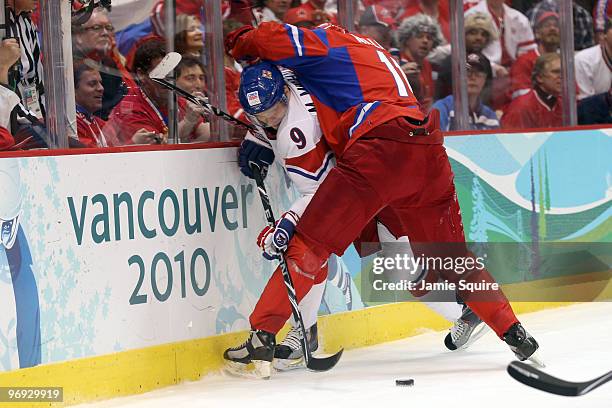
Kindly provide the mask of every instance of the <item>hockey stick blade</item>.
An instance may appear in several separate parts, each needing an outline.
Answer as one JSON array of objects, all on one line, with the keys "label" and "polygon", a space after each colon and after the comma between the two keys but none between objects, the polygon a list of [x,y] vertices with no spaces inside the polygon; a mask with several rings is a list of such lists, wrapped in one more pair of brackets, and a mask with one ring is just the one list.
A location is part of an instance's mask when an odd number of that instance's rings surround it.
[{"label": "hockey stick blade", "polygon": [[344,349],[342,348],[334,355],[322,358],[319,358],[311,356],[307,366],[308,370],[320,372],[327,371],[333,368],[337,364],[343,353]]},{"label": "hockey stick blade", "polygon": [[182,58],[181,54],[174,52],[170,52],[164,57],[156,67],[152,69],[148,76],[152,79],[163,79],[167,77],[169,73],[173,71],[180,62]]},{"label": "hockey stick blade", "polygon": [[507,368],[507,372],[516,380],[531,387],[553,394],[567,396],[581,396],[604,384],[612,379],[612,371],[592,380],[584,382],[572,382],[563,380],[547,374],[533,366],[519,361],[512,361]]}]

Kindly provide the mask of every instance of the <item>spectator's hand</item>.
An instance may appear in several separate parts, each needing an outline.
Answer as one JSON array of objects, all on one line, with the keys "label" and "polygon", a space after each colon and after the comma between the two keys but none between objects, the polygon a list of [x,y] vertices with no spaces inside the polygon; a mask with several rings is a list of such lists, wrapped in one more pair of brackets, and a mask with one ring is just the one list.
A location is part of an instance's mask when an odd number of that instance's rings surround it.
[{"label": "spectator's hand", "polygon": [[407,76],[420,74],[420,68],[419,68],[417,63],[415,62],[407,62],[401,66],[402,69]]},{"label": "spectator's hand", "polygon": [[[190,123],[194,123],[199,120],[200,116],[205,116],[209,122],[210,110],[204,106],[200,105],[187,101],[185,119]],[[194,96],[206,102],[208,101],[206,96],[200,92],[195,92]]]},{"label": "spectator's hand", "polygon": [[143,128],[142,128],[136,131],[132,137],[132,141],[136,144],[167,144],[167,134],[158,134],[152,131],[149,131]]},{"label": "spectator's hand", "polygon": [[20,59],[21,53],[20,47],[16,38],[12,38],[2,40],[0,47],[0,67],[5,68],[9,68],[13,65]]},{"label": "spectator's hand", "polygon": [[508,76],[509,75],[509,71],[504,66],[496,64],[492,64],[493,73],[493,77],[498,78],[503,78]]}]

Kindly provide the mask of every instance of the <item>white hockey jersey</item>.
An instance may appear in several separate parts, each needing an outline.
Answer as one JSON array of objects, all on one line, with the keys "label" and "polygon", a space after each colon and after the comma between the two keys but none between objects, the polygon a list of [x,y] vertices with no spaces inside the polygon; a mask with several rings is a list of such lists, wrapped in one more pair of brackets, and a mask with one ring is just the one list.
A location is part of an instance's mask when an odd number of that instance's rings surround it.
[{"label": "white hockey jersey", "polygon": [[[309,94],[297,80],[292,72],[288,70],[282,70],[285,81],[290,90],[287,113],[281,122],[277,131],[276,140],[269,141],[275,155],[276,160],[280,161],[291,181],[301,196],[291,207],[289,211],[294,212],[299,219],[304,212],[312,197],[329,172],[335,165],[335,159],[333,153],[324,141],[314,105]],[[261,144],[262,138],[256,137],[249,133],[246,138]]]}]

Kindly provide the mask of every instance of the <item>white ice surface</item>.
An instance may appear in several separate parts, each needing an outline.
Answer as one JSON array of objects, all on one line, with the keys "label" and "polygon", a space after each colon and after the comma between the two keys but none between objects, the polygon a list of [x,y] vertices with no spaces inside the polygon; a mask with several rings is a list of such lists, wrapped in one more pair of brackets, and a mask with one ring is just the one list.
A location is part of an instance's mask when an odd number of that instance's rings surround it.
[{"label": "white ice surface", "polygon": [[[199,381],[166,388],[145,394],[78,406],[82,408],[121,408],[270,407],[366,407],[375,408],[398,407],[470,407],[515,408],[612,407],[612,381],[582,397],[562,397],[532,389],[517,382],[506,373],[506,366],[514,358],[507,346],[490,332],[464,352],[448,352],[443,345],[444,332],[433,332],[403,340],[346,352],[336,367],[329,372],[315,373],[299,370],[275,374],[269,381],[235,378],[219,374],[211,375]],[[612,370],[612,302],[576,305],[524,315],[520,318],[526,328],[540,343],[540,355],[547,364],[547,372],[569,381],[586,381]],[[412,387],[397,387],[394,380],[413,378],[416,384]]]}]

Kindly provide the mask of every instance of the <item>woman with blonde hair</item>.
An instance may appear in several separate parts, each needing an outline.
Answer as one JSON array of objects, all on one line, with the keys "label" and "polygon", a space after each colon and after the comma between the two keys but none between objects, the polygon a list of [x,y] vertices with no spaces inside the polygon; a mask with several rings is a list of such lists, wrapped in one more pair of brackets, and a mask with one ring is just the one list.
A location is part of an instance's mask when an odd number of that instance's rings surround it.
[{"label": "woman with blonde hair", "polygon": [[183,56],[188,55],[198,57],[202,54],[204,47],[204,39],[201,21],[195,16],[186,14],[179,14],[176,18],[175,50]]}]

